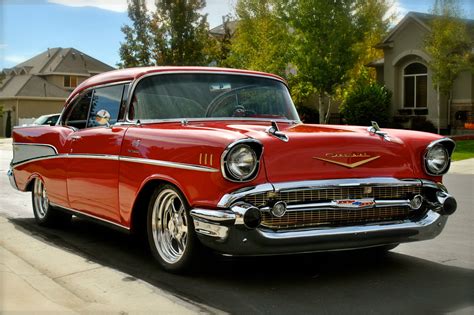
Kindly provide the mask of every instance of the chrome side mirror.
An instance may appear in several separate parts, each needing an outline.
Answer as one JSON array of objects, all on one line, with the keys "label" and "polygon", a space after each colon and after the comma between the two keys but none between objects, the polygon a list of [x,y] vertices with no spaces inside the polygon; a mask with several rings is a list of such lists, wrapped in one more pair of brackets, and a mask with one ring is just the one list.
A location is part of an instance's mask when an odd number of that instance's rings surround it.
[{"label": "chrome side mirror", "polygon": [[102,126],[105,125],[108,127],[111,125],[109,123],[111,115],[110,114],[107,110],[103,109],[100,109],[96,114],[96,115],[95,119],[98,124]]}]

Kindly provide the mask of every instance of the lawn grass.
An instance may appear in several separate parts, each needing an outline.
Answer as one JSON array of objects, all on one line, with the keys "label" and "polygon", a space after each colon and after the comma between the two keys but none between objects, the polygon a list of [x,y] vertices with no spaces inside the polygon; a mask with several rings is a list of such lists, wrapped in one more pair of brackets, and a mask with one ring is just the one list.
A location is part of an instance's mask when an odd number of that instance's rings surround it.
[{"label": "lawn grass", "polygon": [[462,140],[456,142],[456,148],[452,156],[452,160],[455,161],[463,160],[467,159],[474,158],[474,140]]}]

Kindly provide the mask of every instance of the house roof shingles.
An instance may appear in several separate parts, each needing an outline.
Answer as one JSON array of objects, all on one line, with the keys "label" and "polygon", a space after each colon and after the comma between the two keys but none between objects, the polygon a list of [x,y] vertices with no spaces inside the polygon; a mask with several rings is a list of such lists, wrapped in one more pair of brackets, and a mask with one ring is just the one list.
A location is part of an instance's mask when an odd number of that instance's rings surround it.
[{"label": "house roof shingles", "polygon": [[57,74],[58,75],[82,75],[86,77],[107,71],[113,70],[114,68],[73,48],[51,48],[26,61],[21,63],[10,69],[3,69],[2,71],[6,76],[0,87],[0,98],[23,97],[42,97],[67,98],[70,92],[44,79],[45,76]]}]

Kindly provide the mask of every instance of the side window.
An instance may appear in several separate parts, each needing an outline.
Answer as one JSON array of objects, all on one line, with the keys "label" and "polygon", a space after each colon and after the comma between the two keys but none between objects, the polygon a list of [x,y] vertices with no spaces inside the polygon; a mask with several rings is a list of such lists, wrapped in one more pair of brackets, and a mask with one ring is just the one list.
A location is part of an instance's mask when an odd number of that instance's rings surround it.
[{"label": "side window", "polygon": [[73,106],[72,110],[68,114],[64,122],[64,125],[77,128],[78,129],[82,129],[86,127],[87,123],[87,119],[89,111],[89,107],[91,102],[92,91],[89,91],[80,98]]},{"label": "side window", "polygon": [[103,126],[105,122],[103,121],[101,116],[104,110],[108,112],[110,116],[109,124],[113,124],[117,122],[121,106],[122,96],[124,88],[124,85],[117,85],[113,86],[105,87],[95,89],[92,99],[89,118],[87,127]]}]

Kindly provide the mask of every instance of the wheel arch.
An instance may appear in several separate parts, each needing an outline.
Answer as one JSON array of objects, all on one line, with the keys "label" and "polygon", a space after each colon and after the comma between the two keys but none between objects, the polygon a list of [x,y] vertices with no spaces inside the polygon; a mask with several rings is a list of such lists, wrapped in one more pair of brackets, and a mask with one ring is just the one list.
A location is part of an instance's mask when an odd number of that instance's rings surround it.
[{"label": "wheel arch", "polygon": [[157,175],[152,175],[145,179],[142,184],[136,197],[131,211],[130,226],[130,231],[135,234],[142,233],[142,232],[146,233],[146,222],[148,207],[151,198],[156,188],[162,185],[168,184],[173,186],[180,191],[186,200],[187,203],[190,204],[189,199],[184,189],[177,181],[172,178],[167,176]]}]

